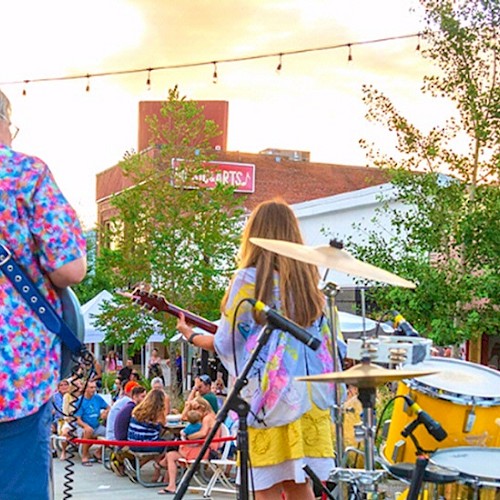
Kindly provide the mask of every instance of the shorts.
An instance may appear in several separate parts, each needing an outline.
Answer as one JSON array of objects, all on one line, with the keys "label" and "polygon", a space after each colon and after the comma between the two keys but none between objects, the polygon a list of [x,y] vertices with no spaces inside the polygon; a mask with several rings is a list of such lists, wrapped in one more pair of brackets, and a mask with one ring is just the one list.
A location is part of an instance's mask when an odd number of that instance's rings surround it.
[{"label": "shorts", "polygon": [[[106,433],[106,429],[104,425],[99,425],[95,430],[94,428],[93,437],[104,437]],[[83,434],[83,428],[76,424],[75,423],[76,429],[76,434],[78,438],[82,438]]]},{"label": "shorts", "polygon": [[30,498],[41,500],[48,500],[50,496],[51,455],[50,450],[50,426],[52,417],[51,412],[52,406],[50,402],[42,406],[36,413],[18,420],[0,423],[0,500],[23,500]]}]

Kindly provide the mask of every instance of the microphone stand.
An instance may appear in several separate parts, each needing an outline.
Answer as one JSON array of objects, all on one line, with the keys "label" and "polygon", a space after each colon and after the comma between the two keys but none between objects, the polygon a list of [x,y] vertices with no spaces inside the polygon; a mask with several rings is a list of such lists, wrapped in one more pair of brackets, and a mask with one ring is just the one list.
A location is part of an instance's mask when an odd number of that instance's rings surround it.
[{"label": "microphone stand", "polygon": [[[338,293],[338,288],[335,283],[329,282],[323,287],[322,292],[327,297],[328,316],[331,332],[333,371],[336,373],[340,371],[338,344],[337,335],[338,329],[337,320],[337,316],[335,308],[335,298]],[[344,434],[343,430],[344,416],[341,406],[341,383],[334,383],[334,404],[333,409],[335,429],[335,447],[336,461],[337,465],[342,462],[344,454]]]},{"label": "microphone stand", "polygon": [[235,380],[233,387],[228,396],[223,406],[219,411],[214,425],[207,437],[197,457],[185,474],[175,493],[174,500],[181,500],[184,496],[187,490],[197,468],[204,456],[222,423],[224,422],[228,414],[231,409],[237,412],[239,417],[239,424],[237,436],[237,448],[239,452],[240,464],[240,481],[238,497],[239,500],[249,500],[249,487],[248,483],[249,473],[249,445],[247,419],[250,408],[249,404],[239,396],[240,392],[248,382],[247,377],[253,365],[260,354],[261,350],[267,343],[272,332],[275,328],[268,322],[262,329],[257,339],[257,343],[251,355],[241,373]]}]

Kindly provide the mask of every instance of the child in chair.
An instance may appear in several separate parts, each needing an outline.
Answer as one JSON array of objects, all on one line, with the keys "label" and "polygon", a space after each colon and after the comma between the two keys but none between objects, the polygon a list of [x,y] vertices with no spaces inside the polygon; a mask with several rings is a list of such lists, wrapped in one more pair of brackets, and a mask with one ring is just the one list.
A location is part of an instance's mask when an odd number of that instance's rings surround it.
[{"label": "child in chair", "polygon": [[191,410],[187,412],[187,419],[189,423],[181,432],[181,439],[184,440],[190,439],[190,435],[200,431],[202,427],[202,422],[201,424],[202,417],[200,412],[196,410]]}]

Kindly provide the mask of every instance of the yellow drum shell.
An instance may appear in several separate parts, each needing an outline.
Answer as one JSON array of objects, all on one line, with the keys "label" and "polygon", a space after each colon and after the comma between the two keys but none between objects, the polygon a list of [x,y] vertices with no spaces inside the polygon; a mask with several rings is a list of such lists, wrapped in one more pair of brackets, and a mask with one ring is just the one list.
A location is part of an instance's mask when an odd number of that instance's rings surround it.
[{"label": "yellow drum shell", "polygon": [[[461,446],[484,447],[500,446],[500,427],[497,421],[500,417],[500,373],[486,367],[463,361],[446,358],[434,358],[414,366],[424,370],[437,369],[439,374],[399,382],[397,395],[407,395],[435,420],[439,422],[449,436],[439,443],[432,437],[423,425],[419,425],[413,433],[422,449],[429,451],[444,448],[452,448]],[[382,453],[389,462],[414,462],[416,457],[416,449],[411,439],[401,437],[401,431],[417,417],[407,406],[402,398],[396,398],[387,438]]]}]

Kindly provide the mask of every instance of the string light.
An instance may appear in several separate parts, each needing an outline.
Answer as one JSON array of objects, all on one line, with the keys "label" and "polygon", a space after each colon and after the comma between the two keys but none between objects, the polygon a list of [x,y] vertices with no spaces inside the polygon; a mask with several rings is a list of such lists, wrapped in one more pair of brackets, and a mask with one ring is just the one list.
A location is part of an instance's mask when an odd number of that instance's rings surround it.
[{"label": "string light", "polygon": [[279,75],[282,68],[282,58],[283,54],[281,52],[279,55],[279,63],[276,69],[276,71]]},{"label": "string light", "polygon": [[420,45],[421,33],[418,33],[418,42],[416,47],[416,51],[420,51],[420,47],[421,49]]},{"label": "string light", "polygon": [[26,96],[27,94],[27,85],[29,82],[29,80],[26,80],[25,79],[24,84],[22,92],[22,96]]},{"label": "string light", "polygon": [[[280,56],[280,64],[283,55],[295,55],[328,50],[333,50],[348,47],[350,52],[353,46],[379,43],[410,38],[420,37],[421,33],[412,34],[362,41],[338,44],[320,47],[309,48],[294,50],[278,53],[269,53],[236,58],[223,59],[216,61],[212,60],[190,63],[186,63],[164,66],[134,69],[130,70],[109,71],[92,74],[84,74],[54,77],[38,78],[33,78],[29,80],[17,80],[0,82],[0,86],[7,85],[26,84],[26,82],[35,83],[72,80],[87,78],[87,86],[86,91],[90,91],[90,78],[125,75],[163,70],[168,70],[190,68],[209,65],[214,65],[214,83],[217,83],[217,63],[227,63],[247,61]],[[352,55],[349,60],[352,60]]]},{"label": "string light", "polygon": [[146,84],[148,92],[149,91],[151,90],[151,68],[148,68],[148,72]]},{"label": "string light", "polygon": [[217,68],[217,64],[214,60],[213,64],[214,66],[213,79],[213,83],[216,84],[217,84],[218,80]]},{"label": "string light", "polygon": [[351,44],[348,44],[349,53],[348,54],[348,62],[349,62],[353,60],[352,53],[352,49]]}]

